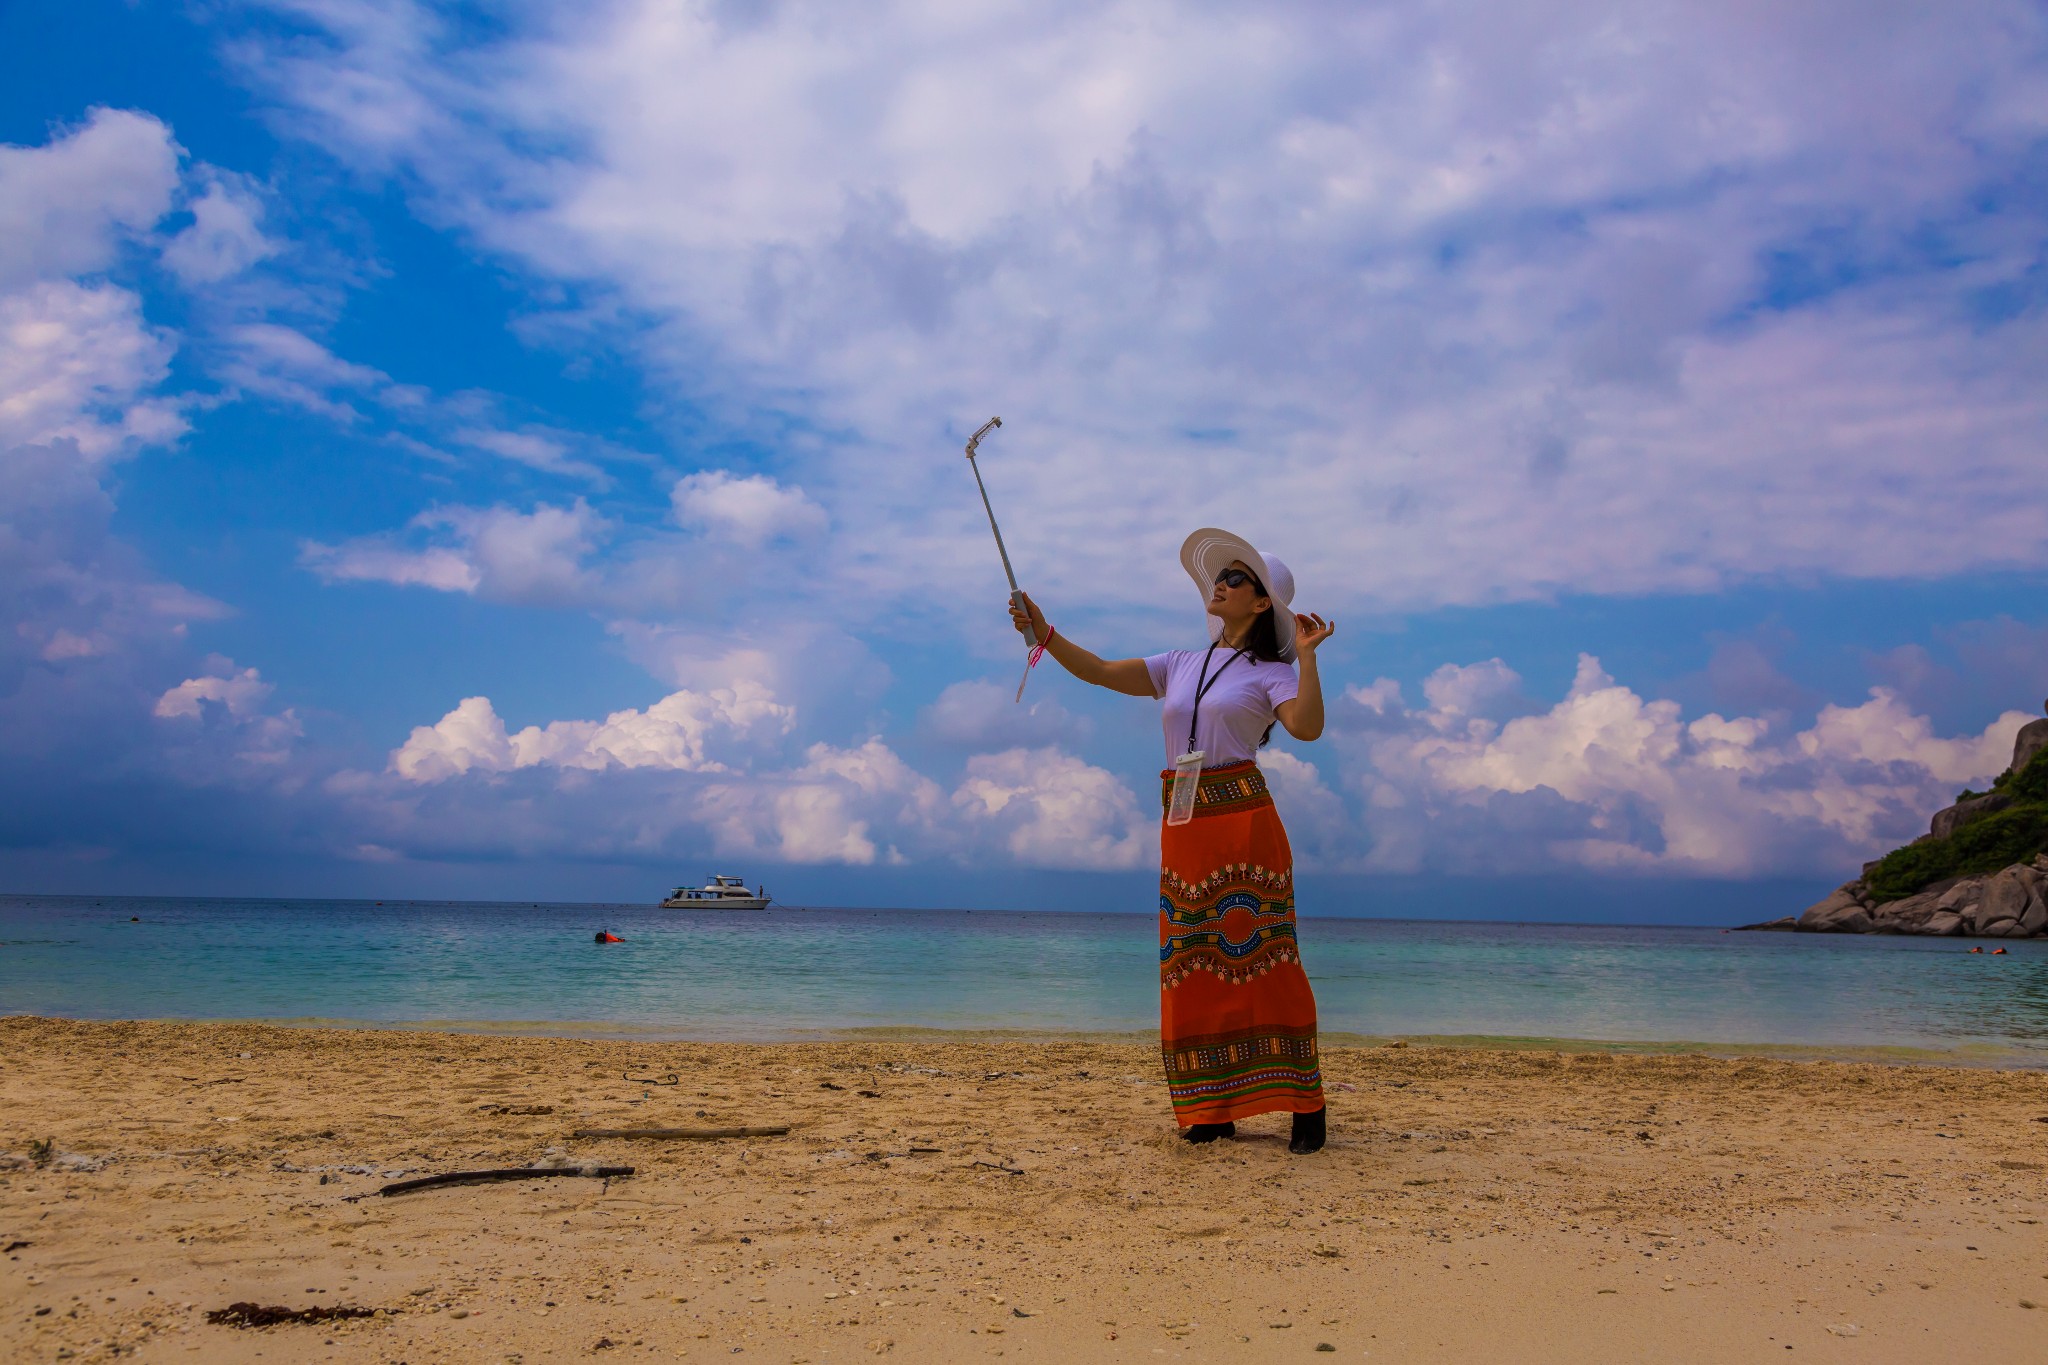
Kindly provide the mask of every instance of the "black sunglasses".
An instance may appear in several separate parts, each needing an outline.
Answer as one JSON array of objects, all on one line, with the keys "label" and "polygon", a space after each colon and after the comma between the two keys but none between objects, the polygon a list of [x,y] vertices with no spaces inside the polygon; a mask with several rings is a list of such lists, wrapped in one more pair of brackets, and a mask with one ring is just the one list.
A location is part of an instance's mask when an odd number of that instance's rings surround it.
[{"label": "black sunglasses", "polygon": [[1266,595],[1264,587],[1254,575],[1242,569],[1228,568],[1217,575],[1214,582],[1234,589],[1249,584],[1255,588],[1259,595]]}]

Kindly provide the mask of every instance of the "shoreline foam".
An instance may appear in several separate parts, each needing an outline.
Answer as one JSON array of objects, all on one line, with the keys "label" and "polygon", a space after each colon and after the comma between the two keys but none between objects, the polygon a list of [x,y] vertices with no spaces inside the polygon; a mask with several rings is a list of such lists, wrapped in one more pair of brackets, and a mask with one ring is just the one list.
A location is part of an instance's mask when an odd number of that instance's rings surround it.
[{"label": "shoreline foam", "polygon": [[[1156,1045],[1156,1033],[1146,1030],[947,1029],[912,1026],[780,1030],[772,1033],[618,1023],[613,1021],[427,1019],[385,1020],[326,1017],[215,1017],[127,1019],[0,1012],[0,1020],[110,1024],[181,1024],[227,1027],[245,1025],[293,1029],[545,1039],[751,1046],[897,1042],[939,1045]],[[1395,1044],[1473,1051],[1580,1053],[1847,1062],[2048,1071],[2048,1048],[1986,1043],[1958,1043],[1951,1047],[1874,1043],[1831,1044],[1563,1037],[1502,1034],[1373,1034],[1328,1030],[1319,1035],[1326,1049],[1371,1048]]]}]

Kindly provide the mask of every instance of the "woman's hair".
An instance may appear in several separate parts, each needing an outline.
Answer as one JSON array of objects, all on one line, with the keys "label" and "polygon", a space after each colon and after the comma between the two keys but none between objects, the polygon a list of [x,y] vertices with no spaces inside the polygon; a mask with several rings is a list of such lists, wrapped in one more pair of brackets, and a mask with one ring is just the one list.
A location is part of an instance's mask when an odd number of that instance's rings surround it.
[{"label": "woman's hair", "polygon": [[1276,608],[1270,606],[1255,619],[1246,636],[1247,652],[1256,660],[1267,662],[1282,662],[1275,616]]},{"label": "woman's hair", "polygon": [[[1276,622],[1276,606],[1270,605],[1254,621],[1246,636],[1246,651],[1253,659],[1266,662],[1284,662],[1280,652]],[[1270,741],[1273,725],[1269,723],[1259,742],[1259,747],[1264,748]],[[1260,595],[1270,596],[1263,584],[1254,581]]]},{"label": "woman's hair", "polygon": [[1269,590],[1256,576],[1252,575],[1252,584],[1258,595],[1268,597],[1269,607],[1256,617],[1247,633],[1245,647],[1248,654],[1255,660],[1265,662],[1283,662],[1277,634],[1276,613]]}]

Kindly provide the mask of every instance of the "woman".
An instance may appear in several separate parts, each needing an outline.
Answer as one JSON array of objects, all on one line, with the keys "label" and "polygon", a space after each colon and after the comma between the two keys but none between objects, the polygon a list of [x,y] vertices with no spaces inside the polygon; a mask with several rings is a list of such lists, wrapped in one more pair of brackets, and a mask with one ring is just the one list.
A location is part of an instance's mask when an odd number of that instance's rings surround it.
[{"label": "woman", "polygon": [[1027,595],[1010,609],[1014,625],[1077,678],[1121,693],[1161,699],[1169,768],[1163,774],[1160,948],[1162,1053],[1174,1111],[1185,1139],[1199,1143],[1235,1135],[1235,1120],[1274,1110],[1293,1114],[1290,1152],[1318,1151],[1326,1140],[1314,1001],[1296,946],[1290,846],[1254,757],[1277,723],[1299,741],[1313,741],[1324,728],[1324,707],[1315,651],[1334,631],[1334,622],[1292,613],[1293,579],[1286,565],[1227,532],[1204,527],[1185,541],[1180,559],[1207,598],[1209,648],[1107,662],[1058,633]]}]

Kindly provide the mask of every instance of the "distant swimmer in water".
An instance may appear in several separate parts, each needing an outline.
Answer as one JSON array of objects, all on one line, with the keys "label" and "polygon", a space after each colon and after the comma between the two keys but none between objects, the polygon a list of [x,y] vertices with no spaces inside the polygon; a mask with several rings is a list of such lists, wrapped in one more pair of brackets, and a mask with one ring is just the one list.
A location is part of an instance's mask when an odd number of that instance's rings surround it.
[{"label": "distant swimmer in water", "polygon": [[595,936],[594,941],[599,944],[610,943],[619,943],[625,941],[620,937],[604,931],[600,931]]}]

